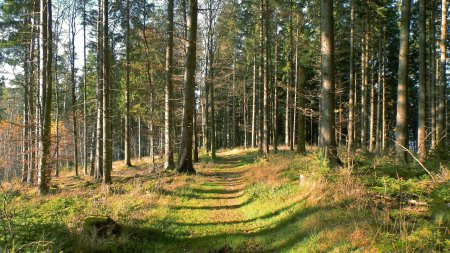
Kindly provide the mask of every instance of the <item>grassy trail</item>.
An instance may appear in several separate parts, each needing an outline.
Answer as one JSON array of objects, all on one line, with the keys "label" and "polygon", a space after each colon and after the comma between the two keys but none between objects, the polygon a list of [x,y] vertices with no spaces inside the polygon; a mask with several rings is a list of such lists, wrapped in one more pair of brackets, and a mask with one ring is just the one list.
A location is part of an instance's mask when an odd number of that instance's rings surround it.
[{"label": "grassy trail", "polygon": [[[188,184],[167,192],[160,202],[159,210],[147,223],[152,227],[150,231],[158,231],[151,243],[155,252],[308,252],[329,250],[343,245],[339,237],[336,241],[337,245],[330,244],[322,245],[316,243],[321,237],[321,231],[327,227],[332,229],[341,222],[332,222],[334,215],[339,213],[317,207],[305,205],[305,199],[308,195],[310,187],[299,187],[296,180],[288,180],[283,177],[279,177],[274,169],[284,165],[278,164],[266,168],[254,165],[255,155],[232,152],[220,153],[220,157],[215,164],[197,168],[197,176],[187,178]],[[262,174],[257,173],[264,169],[268,170]],[[335,225],[328,225],[329,221]]]}]

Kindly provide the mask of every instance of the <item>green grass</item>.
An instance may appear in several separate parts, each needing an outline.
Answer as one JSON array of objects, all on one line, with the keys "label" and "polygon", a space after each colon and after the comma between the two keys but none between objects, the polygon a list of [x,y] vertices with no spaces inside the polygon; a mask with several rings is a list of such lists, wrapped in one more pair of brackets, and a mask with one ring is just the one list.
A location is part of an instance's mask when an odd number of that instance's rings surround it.
[{"label": "green grass", "polygon": [[[445,204],[449,201],[448,183],[429,188],[429,178],[422,175],[397,178],[398,171],[393,175],[385,164],[365,161],[362,157],[357,177],[349,180],[346,175],[324,169],[321,158],[312,148],[306,156],[299,156],[283,151],[269,157],[268,161],[257,159],[257,151],[232,150],[220,152],[213,162],[203,155],[201,163],[197,165],[198,174],[193,176],[179,175],[169,172],[158,174],[149,171],[144,163],[135,162],[136,166],[131,169],[119,168],[114,174],[114,185],[107,188],[87,179],[64,176],[58,181],[59,186],[51,196],[39,197],[33,188],[3,190],[3,202],[8,204],[2,212],[9,218],[10,231],[2,226],[1,250],[12,252],[228,252],[398,252],[407,250],[444,252],[450,248],[450,242],[446,228]],[[372,194],[386,194],[393,197],[402,196],[414,197],[430,203],[431,207],[423,213],[392,207],[379,207],[368,197]],[[105,237],[94,237],[83,231],[84,218],[93,215],[108,215],[121,225],[122,231],[120,235]],[[300,184],[298,178],[304,174],[305,180]]]}]

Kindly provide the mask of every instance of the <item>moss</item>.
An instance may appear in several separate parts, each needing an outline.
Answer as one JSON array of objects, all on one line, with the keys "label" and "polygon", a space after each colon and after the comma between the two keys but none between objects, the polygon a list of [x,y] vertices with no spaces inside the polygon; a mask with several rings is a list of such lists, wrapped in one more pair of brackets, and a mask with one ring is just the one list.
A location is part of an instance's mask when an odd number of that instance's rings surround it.
[{"label": "moss", "polygon": [[121,231],[121,228],[119,224],[118,224],[108,216],[89,216],[85,218],[83,226],[83,231],[91,235],[96,236],[102,237],[114,235],[120,235]]}]

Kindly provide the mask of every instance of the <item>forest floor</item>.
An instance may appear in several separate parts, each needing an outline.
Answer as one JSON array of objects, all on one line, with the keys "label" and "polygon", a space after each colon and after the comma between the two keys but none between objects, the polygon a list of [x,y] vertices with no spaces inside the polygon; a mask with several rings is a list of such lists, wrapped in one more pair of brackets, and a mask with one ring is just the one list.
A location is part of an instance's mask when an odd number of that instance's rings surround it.
[{"label": "forest floor", "polygon": [[[449,175],[439,171],[441,178],[437,183],[423,173],[415,164],[402,170],[385,161],[381,167],[375,158],[357,161],[359,169],[351,177],[344,171],[328,171],[315,148],[310,148],[307,155],[297,156],[287,151],[282,151],[266,160],[258,158],[256,150],[231,150],[219,152],[214,163],[205,157],[196,167],[197,175],[183,175],[151,168],[149,160],[134,161],[135,166],[127,168],[119,163],[114,164],[113,185],[104,186],[87,178],[75,178],[67,172],[53,180],[55,186],[49,196],[39,197],[35,188],[3,184],[2,239],[3,248],[11,251],[84,252],[332,252],[446,252],[450,249],[449,222],[449,211],[445,206],[450,200]],[[85,218],[93,215],[107,215],[120,225],[120,233],[102,236],[90,234],[83,230]]]}]

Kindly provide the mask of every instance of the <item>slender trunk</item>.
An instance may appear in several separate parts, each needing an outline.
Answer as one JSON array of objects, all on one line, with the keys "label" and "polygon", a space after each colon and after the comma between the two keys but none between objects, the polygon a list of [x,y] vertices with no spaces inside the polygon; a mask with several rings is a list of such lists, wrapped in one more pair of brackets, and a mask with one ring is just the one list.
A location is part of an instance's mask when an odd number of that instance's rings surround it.
[{"label": "slender trunk", "polygon": [[172,96],[173,90],[172,78],[173,72],[173,63],[174,31],[174,0],[168,0],[168,25],[167,29],[168,35],[168,42],[166,50],[166,75],[165,98],[165,119],[164,150],[165,148],[164,157],[164,169],[172,169],[176,167],[173,160],[173,139],[172,141],[173,132],[172,134],[173,126]]},{"label": "slender trunk", "polygon": [[303,154],[307,151],[306,150],[305,124],[304,109],[305,106],[304,103],[304,95],[303,95],[305,84],[306,86],[306,71],[304,67],[300,65],[299,69],[299,73],[298,94],[298,133],[297,150],[297,154]]},{"label": "slender trunk", "polygon": [[103,88],[104,84],[103,75],[103,69],[102,67],[103,63],[103,59],[102,30],[102,0],[98,0],[98,6],[97,29],[97,135],[96,142],[97,152],[96,150],[97,156],[95,178],[98,179],[103,178],[103,166],[104,168],[103,159],[103,135],[104,127],[102,117],[103,119]]},{"label": "slender trunk", "polygon": [[398,160],[407,163],[407,152],[402,148],[407,146],[407,115],[408,93],[408,64],[409,42],[410,7],[410,0],[402,0],[400,30],[400,48],[399,59],[398,82],[397,112],[396,121],[396,151]]},{"label": "slender trunk", "polygon": [[426,90],[426,39],[426,0],[419,0],[419,94],[418,129],[418,153],[420,161],[424,161],[426,157],[426,144],[425,140],[426,136],[426,95],[427,97]]},{"label": "slender trunk", "polygon": [[375,99],[375,78],[374,80],[375,73],[374,66],[375,60],[374,62],[375,56],[374,58],[375,53],[373,48],[372,50],[371,59],[371,86],[370,107],[370,113],[369,134],[369,152],[373,153],[374,152],[375,144],[375,112],[376,108]]},{"label": "slender trunk", "polygon": [[298,48],[299,46],[298,43],[299,32],[298,25],[298,20],[297,18],[296,27],[296,38],[294,56],[295,75],[294,80],[294,92],[293,111],[292,132],[291,136],[292,140],[291,141],[292,145],[290,146],[294,146],[297,142],[296,137],[296,127],[297,119],[298,97],[298,93],[299,73]]},{"label": "slender trunk", "polygon": [[382,69],[383,56],[384,50],[383,52],[384,44],[383,35],[385,28],[383,24],[380,31],[381,31],[379,40],[378,59],[378,64],[377,91],[377,96],[376,117],[376,123],[375,144],[375,150],[378,154],[380,152],[381,142],[381,109],[381,96],[382,90],[381,92],[382,80],[382,75],[383,67]]},{"label": "slender trunk", "polygon": [[350,46],[350,65],[349,82],[350,80],[349,87],[349,113],[348,126],[347,149],[347,165],[349,172],[352,168],[352,154],[353,150],[354,130],[355,119],[354,114],[355,106],[354,102],[355,86],[355,50],[354,46],[355,38],[355,0],[351,0],[351,23]]},{"label": "slender trunk", "polygon": [[435,25],[436,19],[436,0],[432,0],[431,5],[430,36],[430,64],[430,82],[429,80],[430,85],[428,94],[430,98],[430,114],[431,118],[430,122],[431,138],[431,148],[432,150],[436,148],[436,105],[435,101],[436,95],[436,36],[436,23]]},{"label": "slender trunk", "polygon": [[254,54],[253,63],[253,87],[252,100],[253,98],[252,105],[252,127],[251,132],[252,136],[251,141],[251,145],[254,149],[256,146],[256,122],[257,102],[257,87],[256,82],[257,78],[256,63],[256,53]]},{"label": "slender trunk", "polygon": [[83,146],[83,168],[85,177],[88,173],[87,168],[87,113],[86,109],[87,109],[86,105],[87,95],[87,53],[86,55],[87,47],[86,24],[87,20],[86,11],[86,0],[84,0],[83,3],[83,68],[84,72],[83,85],[83,141],[84,139]]},{"label": "slender trunk", "polygon": [[109,0],[102,0],[103,2],[102,8],[103,8],[103,32],[102,36],[103,52],[103,91],[103,125],[104,129],[103,134],[103,177],[102,184],[109,184],[113,181],[111,179],[112,163],[112,126],[111,121],[110,92],[111,83],[110,82],[110,73],[109,50],[109,24],[108,15],[109,11],[108,7],[109,3]]},{"label": "slender trunk", "polygon": [[445,151],[446,142],[445,141],[446,136],[445,121],[445,104],[446,82],[446,63],[447,57],[446,53],[447,49],[446,45],[447,33],[447,0],[442,0],[441,11],[442,11],[441,20],[441,27],[440,50],[440,58],[439,89],[439,96],[435,99],[438,99],[437,103],[437,125],[436,132],[437,134],[436,139],[437,145],[439,152]]},{"label": "slender trunk", "polygon": [[273,145],[274,153],[277,153],[278,149],[278,78],[277,74],[278,70],[278,63],[277,59],[278,57],[278,53],[277,32],[277,27],[276,27],[275,31],[274,48],[275,46],[274,52],[275,50],[274,57],[274,70],[273,99],[273,134],[272,132],[273,138]]},{"label": "slender trunk", "polygon": [[76,30],[75,32],[76,26],[75,21],[76,17],[75,12],[75,7],[72,11],[70,22],[71,22],[70,26],[71,38],[70,36],[71,66],[71,90],[72,110],[73,144],[74,142],[73,153],[74,157],[73,158],[74,163],[75,175],[77,177],[79,176],[78,167],[78,140],[77,117],[77,105],[75,71],[75,40]]},{"label": "slender trunk", "polygon": [[268,11],[269,7],[268,4],[268,0],[265,0],[265,4],[263,1],[263,21],[264,33],[263,52],[264,58],[263,56],[264,66],[264,81],[263,110],[264,124],[263,129],[264,127],[263,136],[263,151],[266,157],[269,153],[269,94],[269,46],[270,43],[269,38],[269,15]]},{"label": "slender trunk", "polygon": [[130,102],[130,56],[131,45],[130,42],[130,0],[127,0],[126,3],[126,60],[125,58],[126,64],[126,71],[125,94],[125,141],[124,139],[125,145],[125,151],[124,149],[125,157],[125,166],[132,167],[131,160],[131,148],[130,144],[131,128]]},{"label": "slender trunk", "polygon": [[41,69],[40,92],[39,96],[41,100],[40,105],[40,132],[39,141],[40,155],[38,181],[40,195],[48,193],[51,179],[50,151],[51,141],[51,120],[52,86],[51,74],[52,70],[52,20],[52,0],[41,0],[41,11],[40,15],[41,19],[40,28],[40,32],[41,36],[40,41],[40,65]]}]

